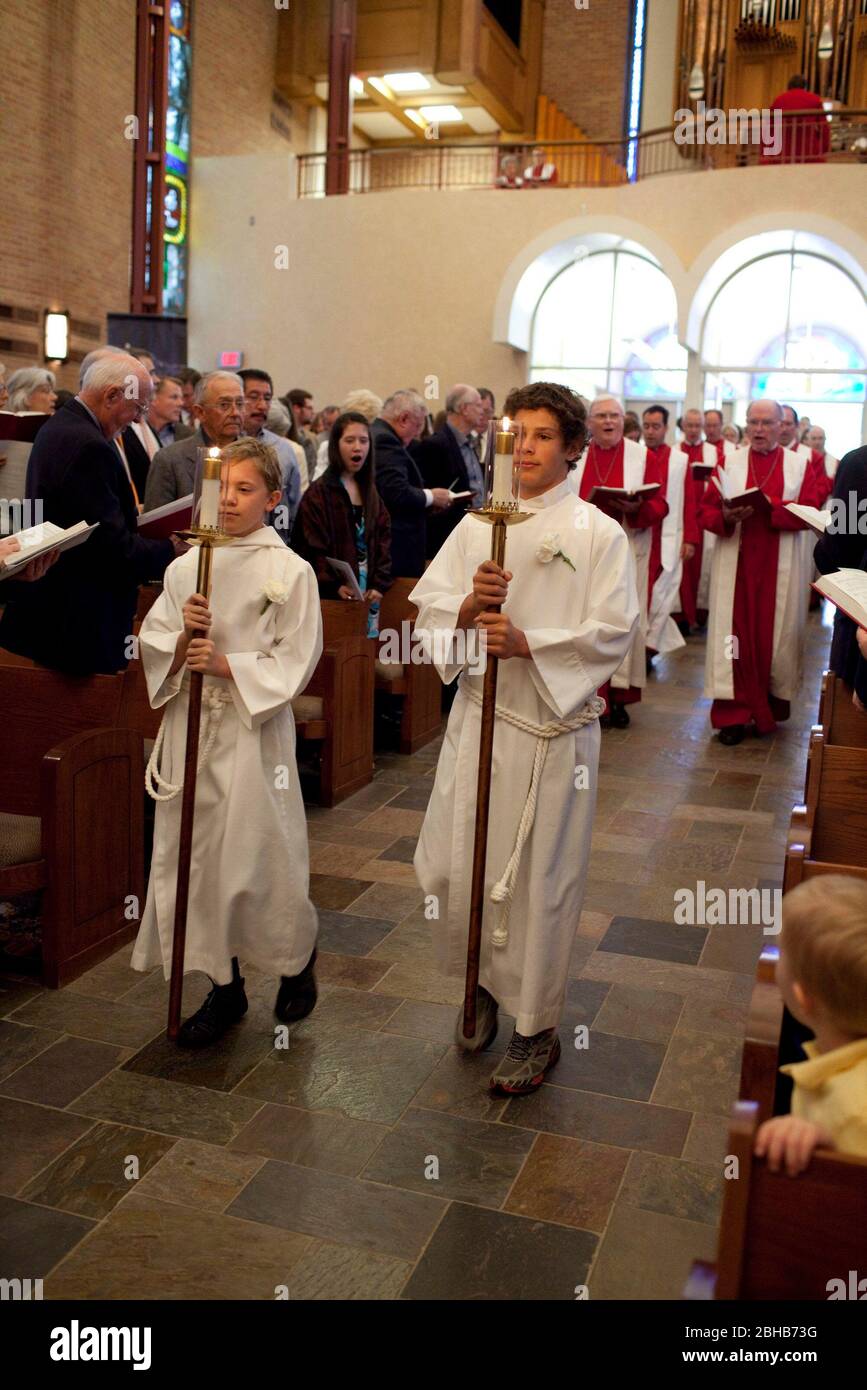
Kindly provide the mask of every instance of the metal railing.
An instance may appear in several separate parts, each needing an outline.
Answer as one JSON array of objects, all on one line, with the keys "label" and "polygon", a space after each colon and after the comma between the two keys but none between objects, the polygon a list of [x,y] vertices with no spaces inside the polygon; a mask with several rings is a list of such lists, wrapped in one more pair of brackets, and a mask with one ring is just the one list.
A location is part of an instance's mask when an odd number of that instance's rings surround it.
[{"label": "metal railing", "polygon": [[[727,112],[726,143],[708,143],[712,114],[689,130],[677,125],[643,133],[635,138],[606,142],[542,141],[548,160],[557,166],[557,187],[610,187],[659,175],[778,163],[867,163],[867,110],[785,113],[782,120],[782,147],[774,154],[772,114],[768,112]],[[349,194],[360,194],[398,189],[457,190],[510,187],[502,181],[503,160],[514,155],[520,178],[532,161],[532,145],[448,143],[431,141],[428,145],[377,147],[349,151]],[[326,153],[305,154],[298,157],[298,197],[303,198],[325,196]]]}]

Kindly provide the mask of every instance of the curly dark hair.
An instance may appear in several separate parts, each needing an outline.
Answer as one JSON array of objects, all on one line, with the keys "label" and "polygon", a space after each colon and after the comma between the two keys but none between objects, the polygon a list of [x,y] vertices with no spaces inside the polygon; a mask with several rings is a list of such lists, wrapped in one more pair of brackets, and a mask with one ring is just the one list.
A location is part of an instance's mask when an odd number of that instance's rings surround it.
[{"label": "curly dark hair", "polygon": [[572,456],[567,462],[570,470],[575,468],[577,459],[584,447],[587,436],[587,403],[578,393],[567,387],[551,382],[539,382],[513,389],[509,394],[504,405],[504,414],[512,418],[521,410],[547,410],[557,419],[566,449]]}]

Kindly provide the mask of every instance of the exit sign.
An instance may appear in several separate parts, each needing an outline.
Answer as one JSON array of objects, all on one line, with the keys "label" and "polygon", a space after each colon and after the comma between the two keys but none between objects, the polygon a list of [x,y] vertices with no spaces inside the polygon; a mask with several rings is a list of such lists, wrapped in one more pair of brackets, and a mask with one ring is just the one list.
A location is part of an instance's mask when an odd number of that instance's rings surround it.
[{"label": "exit sign", "polygon": [[242,367],[243,363],[243,351],[222,351],[218,356],[218,368],[236,371]]}]

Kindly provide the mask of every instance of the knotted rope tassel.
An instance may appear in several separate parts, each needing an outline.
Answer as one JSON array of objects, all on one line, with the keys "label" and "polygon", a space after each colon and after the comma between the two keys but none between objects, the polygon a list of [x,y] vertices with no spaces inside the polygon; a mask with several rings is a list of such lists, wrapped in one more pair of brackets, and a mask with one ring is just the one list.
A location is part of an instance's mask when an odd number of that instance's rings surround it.
[{"label": "knotted rope tassel", "polygon": [[[492,930],[491,939],[493,947],[504,948],[509,939],[508,922],[524,845],[535,819],[539,787],[550,740],[590,724],[604,714],[605,704],[601,698],[593,695],[576,713],[563,720],[555,720],[540,726],[498,704],[495,708],[496,716],[536,738],[536,747],[532,774],[512,853],[503,874],[490,891],[490,901],[504,904],[500,924]],[[481,707],[483,697],[468,684],[464,689],[469,698]]]},{"label": "knotted rope tassel", "polygon": [[[200,747],[196,770],[200,772],[206,763],[216,738],[220,726],[225,705],[232,702],[231,691],[206,685],[203,689],[203,709],[205,728],[200,736]],[[164,739],[166,720],[165,716],[160,725],[145,772],[145,783],[148,794],[157,802],[167,802],[179,795],[183,787],[183,782],[176,785],[169,782],[160,775],[159,766]]]}]

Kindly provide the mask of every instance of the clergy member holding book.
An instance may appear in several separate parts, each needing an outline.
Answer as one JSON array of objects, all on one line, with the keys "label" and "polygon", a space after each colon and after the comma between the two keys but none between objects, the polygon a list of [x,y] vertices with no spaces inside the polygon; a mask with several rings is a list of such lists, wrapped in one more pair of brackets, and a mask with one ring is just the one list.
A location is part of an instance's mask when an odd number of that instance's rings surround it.
[{"label": "clergy member holding book", "polygon": [[[459,1014],[457,1044],[466,1051],[480,1051],[496,1037],[498,1007],[516,1018],[515,1032],[490,1081],[496,1091],[513,1096],[534,1090],[560,1056],[556,1029],[563,1009],[570,955],[583,900],[596,796],[602,702],[594,694],[620,664],[637,631],[639,611],[632,554],[626,534],[615,520],[576,497],[567,480],[585,438],[585,409],[580,397],[564,386],[539,382],[511,392],[504,411],[522,427],[520,505],[531,518],[508,528],[504,570],[490,561],[491,528],[468,514],[446,540],[409,597],[419,610],[415,632],[427,646],[445,683],[460,679],[414,861],[420,885],[437,905],[435,933],[441,969],[460,978],[465,975],[475,819],[483,675],[457,646],[448,652],[443,634],[486,633],[488,654],[499,657],[499,665],[476,1036],[464,1037]],[[498,614],[487,610],[495,602],[504,605]]]},{"label": "clergy member holding book", "polygon": [[590,408],[588,423],[592,438],[569,480],[573,490],[621,523],[627,535],[635,563],[640,613],[634,641],[608,683],[598,692],[606,700],[611,726],[619,728],[627,727],[631,721],[626,705],[639,702],[646,679],[645,649],[648,618],[649,573],[654,527],[660,524],[668,514],[659,466],[644,444],[624,438],[624,413],[622,405],[616,398],[604,396],[594,400]]},{"label": "clergy member holding book", "polygon": [[45,666],[75,675],[117,672],[125,668],[140,584],[160,578],[171,560],[187,548],[177,539],[150,540],[138,535],[135,497],[114,438],[133,420],[146,414],[154,388],[150,375],[141,362],[126,354],[114,351],[95,360],[85,373],[80,394],[51,416],[37,436],[27,467],[27,498],[41,500],[45,520],[66,529],[84,521],[98,526],[87,542],[63,554],[40,583],[15,591],[0,622],[0,646]]},{"label": "clergy member holding book", "polygon": [[751,445],[726,459],[724,472],[716,467],[699,509],[699,525],[716,536],[712,563],[704,696],[712,698],[711,721],[724,745],[740,744],[750,724],[758,735],[768,734],[789,717],[791,700],[800,683],[811,556],[800,540],[806,523],[787,509],[786,501],[817,507],[820,500],[808,460],[778,445],[783,411],[775,400],[758,400],[749,405],[747,420]]},{"label": "clergy member holding book", "polygon": [[274,1010],[281,1023],[294,1022],[311,1012],[317,999],[313,972],[318,915],[310,900],[306,823],[295,758],[295,733],[290,700],[306,686],[322,650],[320,605],[314,572],[264,521],[282,496],[282,470],[272,447],[244,437],[223,450],[226,489],[224,529],[236,539],[214,550],[211,600],[195,593],[198,553],[191,551],[166,571],[164,590],[141,624],[140,647],[152,707],[166,710],[148,767],[148,787],[157,803],[153,857],[145,909],[131,963],[138,971],[162,964],[166,980],[170,976],[190,671],[203,672],[204,686],[184,969],[208,974],[213,987],[199,1010],[181,1026],[178,1041],[181,1046],[202,1047],[215,1041],[248,1010],[239,957],[282,979]]}]

